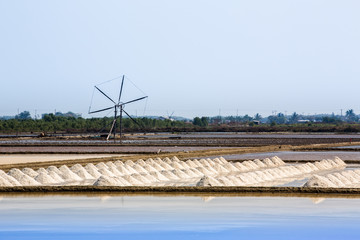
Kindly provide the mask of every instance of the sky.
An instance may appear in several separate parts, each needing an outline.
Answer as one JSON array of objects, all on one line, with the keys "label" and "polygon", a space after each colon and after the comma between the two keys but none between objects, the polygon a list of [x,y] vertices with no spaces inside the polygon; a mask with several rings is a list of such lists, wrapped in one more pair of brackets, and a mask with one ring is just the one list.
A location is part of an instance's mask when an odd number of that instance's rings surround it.
[{"label": "sky", "polygon": [[[32,114],[59,111],[80,113],[85,117],[95,116],[87,114],[93,98],[94,86],[123,75],[140,89],[149,99],[125,107],[131,115],[165,115],[173,113],[177,116],[191,117],[200,116],[260,114],[266,116],[274,112],[311,114],[320,113],[331,113],[340,114],[341,110],[354,109],[355,113],[360,113],[360,106],[357,101],[358,91],[360,87],[360,16],[358,12],[360,1],[304,0],[258,0],[254,1],[226,0],[222,1],[200,0],[195,1],[137,0],[128,1],[62,0],[47,1],[43,0],[0,0],[0,115],[13,115],[26,110]],[[95,103],[106,106],[111,103],[107,98],[98,98]],[[119,83],[109,82],[110,89],[119,89]],[[124,91],[130,96],[133,92],[124,87]],[[106,116],[107,111],[96,116]]]}]

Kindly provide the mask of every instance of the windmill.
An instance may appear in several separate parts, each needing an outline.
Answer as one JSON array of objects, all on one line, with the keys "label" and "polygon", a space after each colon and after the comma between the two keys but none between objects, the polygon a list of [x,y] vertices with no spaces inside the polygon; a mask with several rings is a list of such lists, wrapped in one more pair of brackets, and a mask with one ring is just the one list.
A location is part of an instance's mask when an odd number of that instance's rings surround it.
[{"label": "windmill", "polygon": [[95,90],[99,92],[105,97],[112,102],[113,105],[105,108],[93,111],[91,111],[91,107],[90,105],[88,114],[92,114],[114,109],[114,119],[111,128],[107,137],[108,141],[112,132],[114,137],[114,141],[115,143],[116,136],[117,120],[118,116],[120,120],[120,141],[122,137],[122,123],[123,113],[124,113],[134,122],[139,125],[137,121],[130,116],[124,109],[125,106],[131,103],[133,103],[147,98],[149,96],[145,96],[128,101],[124,102],[121,101],[123,91],[125,76],[123,74],[120,88],[119,95],[117,102],[115,101],[108,95],[97,86],[94,86]]}]

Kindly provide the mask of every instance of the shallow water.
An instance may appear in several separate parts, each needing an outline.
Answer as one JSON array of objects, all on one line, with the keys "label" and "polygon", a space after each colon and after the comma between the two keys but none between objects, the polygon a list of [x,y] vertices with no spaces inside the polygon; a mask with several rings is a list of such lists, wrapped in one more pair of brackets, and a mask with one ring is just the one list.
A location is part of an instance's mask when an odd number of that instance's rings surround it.
[{"label": "shallow water", "polygon": [[358,226],[360,218],[360,199],[329,198],[277,197],[184,197],[137,196],[93,197],[80,196],[10,197],[4,196],[0,202],[0,239],[148,239],[273,239],[360,239],[360,233]]},{"label": "shallow water", "polygon": [[297,151],[278,151],[276,152],[250,153],[248,154],[226,155],[222,156],[228,160],[233,160],[256,159],[260,159],[269,158],[274,156],[278,156],[283,160],[292,160],[303,161],[316,160],[316,161],[324,159],[332,159],[336,156],[344,160],[360,160],[360,152],[340,151],[303,151],[305,152]]}]

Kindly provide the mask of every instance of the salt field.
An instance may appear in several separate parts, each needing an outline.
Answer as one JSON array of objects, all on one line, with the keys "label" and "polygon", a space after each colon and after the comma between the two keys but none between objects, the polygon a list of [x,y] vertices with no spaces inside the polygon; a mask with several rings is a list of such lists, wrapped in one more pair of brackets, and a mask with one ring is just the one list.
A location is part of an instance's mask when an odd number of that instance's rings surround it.
[{"label": "salt field", "polygon": [[100,195],[92,194],[91,196],[81,195],[70,196],[62,195],[20,195],[12,196],[0,195],[0,239],[95,239],[197,239],[302,239],[359,239],[358,221],[360,217],[360,198],[327,198],[323,196],[305,197],[227,197],[214,197],[210,195],[189,196],[123,195]]},{"label": "salt field", "polygon": [[334,188],[341,187],[355,188],[360,186],[360,170],[344,170],[347,164],[339,158],[325,159],[320,161],[297,164],[287,164],[278,157],[274,156],[270,158],[250,160],[241,162],[228,161],[223,157],[211,159],[190,159],[182,161],[176,157],[160,159],[160,158],[132,161],[128,160],[124,162],[119,160],[115,161],[102,162],[95,164],[89,163],[85,165],[75,164],[71,166],[63,165],[59,167],[52,166],[36,169],[26,168],[20,169],[14,168],[7,172],[0,170],[0,186],[10,187],[15,186],[65,186],[82,185],[105,186],[220,186],[281,186],[330,187]]}]

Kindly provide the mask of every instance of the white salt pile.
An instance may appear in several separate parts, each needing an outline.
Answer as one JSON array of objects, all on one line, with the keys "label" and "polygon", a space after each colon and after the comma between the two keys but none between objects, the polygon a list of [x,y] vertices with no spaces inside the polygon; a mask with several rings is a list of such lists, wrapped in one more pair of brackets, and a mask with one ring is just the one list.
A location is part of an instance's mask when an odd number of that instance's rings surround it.
[{"label": "white salt pile", "polygon": [[214,178],[210,176],[205,176],[201,178],[196,184],[196,186],[220,186],[222,185],[219,181]]},{"label": "white salt pile", "polygon": [[22,172],[33,178],[34,178],[40,174],[38,173],[32,169],[30,168],[24,168],[23,170],[22,168]]},{"label": "white salt pile", "polygon": [[52,177],[47,174],[49,173],[46,173],[42,172],[38,174],[35,178],[35,180],[43,185],[49,185],[57,183],[57,181],[55,181]]},{"label": "white salt pile", "polygon": [[56,183],[60,183],[64,182],[64,178],[63,180],[55,171],[49,170],[48,171],[48,175],[54,179]]},{"label": "white salt pile", "polygon": [[[357,186],[360,182],[360,176],[357,172],[358,170],[347,170],[345,171],[328,174],[325,176],[321,176],[315,175],[304,184],[305,187],[331,187],[329,188],[338,187],[345,187],[347,188]],[[332,184],[324,184],[330,182]]]},{"label": "white salt pile", "polygon": [[61,173],[60,176],[66,181],[82,181],[82,180],[78,175],[73,172],[65,165],[64,165],[59,168],[59,169]]},{"label": "white salt pile", "polygon": [[[318,173],[306,186],[319,186],[332,185],[350,187],[360,183],[360,170],[342,172],[327,174],[337,168],[344,168],[345,164],[341,159],[337,158],[333,160],[323,160],[319,162],[293,165],[287,165],[278,157],[267,158],[263,160],[256,159],[252,161],[236,162],[228,162],[224,158],[206,159],[181,161],[174,156],[172,159],[166,158],[162,159],[158,158],[145,160],[140,159],[135,162],[129,160],[124,163],[122,161],[110,162],[101,162],[96,165],[89,163],[84,167],[80,164],[76,164],[69,168],[65,165],[58,168],[52,165],[46,169],[41,168],[36,171],[30,168],[24,168],[23,171],[16,169],[11,169],[8,174],[0,170],[0,186],[4,185],[9,186],[34,185],[65,185],[69,184],[74,185],[79,184],[83,185],[92,184],[96,186],[125,186],[158,185],[177,186],[199,184],[215,184],[217,186],[262,186],[263,184],[270,185],[275,181],[293,181],[294,177],[300,178],[311,173]],[[329,175],[317,177],[321,173]]]},{"label": "white salt pile", "polygon": [[315,175],[307,181],[304,185],[304,187],[311,187],[328,188],[333,188],[337,186],[329,180],[325,177],[317,175]]},{"label": "white salt pile", "polygon": [[0,186],[2,187],[13,186],[11,183],[2,177],[0,175]]},{"label": "white salt pile", "polygon": [[121,182],[115,177],[103,176],[102,176],[98,178],[93,185],[96,186],[123,186]]},{"label": "white salt pile", "polygon": [[90,163],[86,165],[84,169],[93,177],[96,179],[100,177],[101,175],[101,173],[99,173],[97,168],[91,163]]}]

